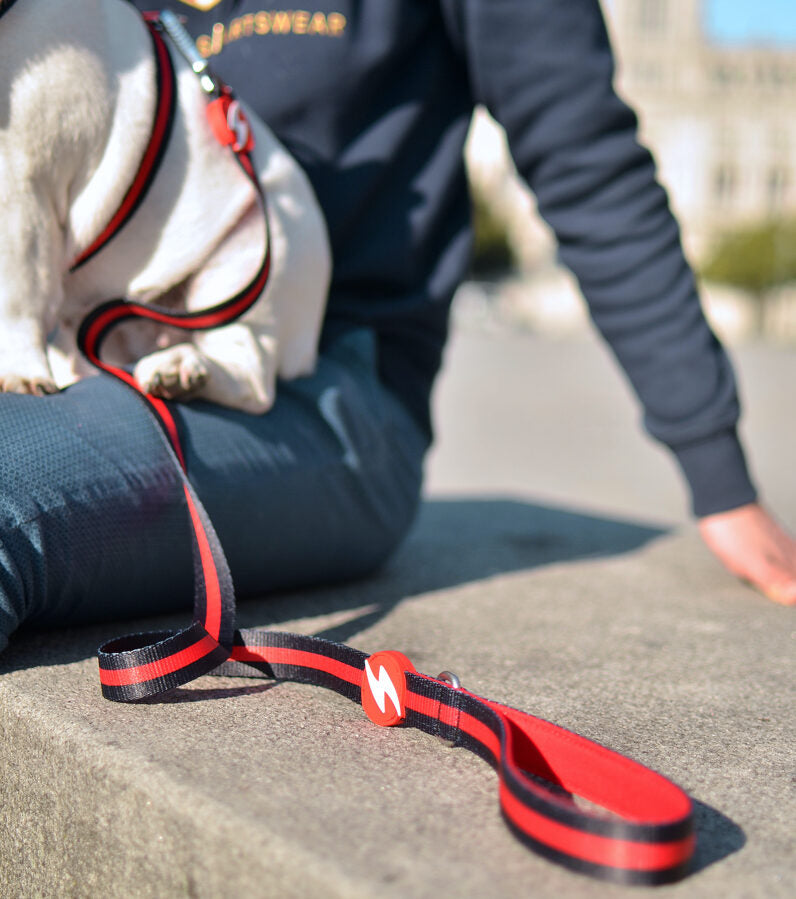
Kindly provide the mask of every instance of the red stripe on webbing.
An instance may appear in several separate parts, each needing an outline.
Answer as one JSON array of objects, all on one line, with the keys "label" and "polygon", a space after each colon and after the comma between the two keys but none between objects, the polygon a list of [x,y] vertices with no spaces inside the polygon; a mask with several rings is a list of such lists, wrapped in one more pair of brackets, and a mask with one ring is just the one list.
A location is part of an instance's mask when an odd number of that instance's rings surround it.
[{"label": "red stripe on webbing", "polygon": [[146,307],[140,307],[141,316],[188,330],[205,330],[223,325],[245,312],[263,292],[269,276],[271,256],[270,251],[270,246],[267,246],[263,263],[255,279],[245,290],[237,300],[223,305],[219,308],[209,310],[204,313],[191,313],[184,316],[170,316]]},{"label": "red stripe on webbing", "polygon": [[242,297],[230,305],[225,305],[220,309],[198,314],[193,313],[183,316],[171,315],[165,315],[152,309],[141,308],[141,317],[147,318],[187,330],[203,330],[212,328],[225,324],[246,310],[260,294],[267,278],[267,270],[265,270],[250,287]]},{"label": "red stripe on webbing", "polygon": [[166,429],[167,435],[182,468],[184,470],[187,468],[180,441],[176,423],[168,407],[164,401],[149,394],[144,394],[140,387],[133,377],[130,380],[137,391],[142,394],[153,408]]},{"label": "red stripe on webbing", "polygon": [[172,673],[193,663],[206,656],[218,647],[217,641],[207,635],[196,643],[170,656],[144,665],[128,668],[115,670],[100,667],[100,677],[101,683],[107,686],[123,686],[141,683]]},{"label": "red stripe on webbing", "polygon": [[500,802],[505,813],[516,827],[533,839],[561,853],[590,863],[635,871],[663,871],[680,866],[690,858],[693,851],[695,839],[692,835],[680,841],[668,843],[647,843],[619,840],[588,833],[562,824],[532,810],[525,805],[501,782],[500,789]]},{"label": "red stripe on webbing", "polygon": [[357,686],[362,682],[363,670],[320,654],[287,648],[274,647],[234,646],[229,661],[248,662],[264,662],[271,665],[278,664],[289,665],[308,668],[330,674]]},{"label": "red stripe on webbing", "polygon": [[103,332],[117,320],[134,315],[128,305],[120,304],[111,306],[96,316],[85,332],[83,351],[89,360],[95,365],[104,367],[100,361],[96,349],[97,343]]},{"label": "red stripe on webbing", "polygon": [[270,252],[267,251],[264,263],[255,280],[236,301],[205,312],[175,314],[164,311],[154,307],[130,303],[119,304],[111,307],[94,319],[87,330],[85,340],[86,353],[93,363],[97,358],[95,348],[98,338],[113,324],[121,319],[136,317],[187,330],[205,330],[225,324],[240,314],[259,297],[268,279],[270,267]]},{"label": "red stripe on webbing", "polygon": [[199,551],[201,566],[204,578],[206,602],[204,626],[210,635],[217,640],[220,634],[222,599],[217,570],[210,545],[200,517],[187,485],[184,488],[189,511]]},{"label": "red stripe on webbing", "polygon": [[[406,700],[407,707],[415,711],[438,719],[442,723],[458,728],[480,742],[493,756],[498,761],[501,755],[501,746],[499,738],[494,731],[476,718],[465,712],[415,693],[408,690]],[[428,680],[433,681],[429,676]]]},{"label": "red stripe on webbing", "polygon": [[[503,717],[506,724],[506,757],[518,769],[549,777],[546,768],[553,774],[556,782],[566,791],[583,797],[632,821],[647,824],[669,824],[685,818],[691,813],[691,802],[683,792],[664,777],[634,761],[581,736],[549,722],[485,699],[487,705]],[[621,791],[616,788],[617,784],[623,784]]]},{"label": "red stripe on webbing", "polygon": [[132,375],[123,369],[104,363],[95,355],[86,352],[87,358],[98,368],[114,376],[134,389],[145,398],[152,407],[165,428],[167,435],[181,466],[185,471],[186,465],[180,441],[176,422],[165,402],[159,398],[145,393]]},{"label": "red stripe on webbing", "polygon": [[104,230],[94,242],[80,254],[70,267],[75,268],[101,248],[123,224],[131,209],[137,202],[150,176],[161,148],[174,100],[173,89],[173,80],[169,75],[169,63],[168,50],[159,35],[152,31],[155,38],[155,44],[159,62],[159,69],[163,74],[160,87],[159,100],[151,137],[136,177],[117,211]]},{"label": "red stripe on webbing", "polygon": [[[220,310],[214,309],[204,313],[192,314],[188,313],[178,314],[166,312],[155,307],[141,305],[130,302],[113,306],[99,316],[93,321],[86,334],[86,346],[92,349],[98,337],[115,322],[121,319],[137,317],[187,330],[201,330],[225,323],[230,318],[235,316],[250,300],[252,291],[248,290],[246,295],[230,306],[223,306]],[[262,278],[259,278],[255,287],[260,287]]]}]

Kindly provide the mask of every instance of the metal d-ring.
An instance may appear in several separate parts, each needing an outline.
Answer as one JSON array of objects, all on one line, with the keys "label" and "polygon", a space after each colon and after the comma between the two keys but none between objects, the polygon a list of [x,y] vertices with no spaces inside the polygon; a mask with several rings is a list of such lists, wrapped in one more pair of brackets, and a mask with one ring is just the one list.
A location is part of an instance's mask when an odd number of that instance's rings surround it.
[{"label": "metal d-ring", "polygon": [[452,672],[445,670],[437,675],[437,679],[446,683],[453,689],[461,689],[461,682],[458,676]]},{"label": "metal d-ring", "polygon": [[[444,682],[453,690],[457,690],[461,689],[461,683],[459,677],[451,671],[445,670],[437,675],[437,680]],[[451,740],[443,740],[450,748],[455,748],[458,744],[458,737]]]}]

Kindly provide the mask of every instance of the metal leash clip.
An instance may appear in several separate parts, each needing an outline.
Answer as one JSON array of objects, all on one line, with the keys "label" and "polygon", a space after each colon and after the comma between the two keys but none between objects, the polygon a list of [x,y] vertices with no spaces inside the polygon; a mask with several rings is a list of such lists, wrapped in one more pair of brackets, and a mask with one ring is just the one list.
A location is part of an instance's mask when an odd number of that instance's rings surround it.
[{"label": "metal leash clip", "polygon": [[[448,670],[444,670],[438,674],[436,680],[441,681],[448,685],[451,689],[456,690],[461,689],[461,682],[458,676],[454,673]],[[441,738],[446,745],[451,748],[456,748],[459,744],[458,731],[456,737],[452,739]]]},{"label": "metal leash clip", "polygon": [[235,153],[250,154],[254,147],[254,137],[250,123],[238,100],[234,97],[233,93],[212,71],[208,63],[197,49],[192,38],[183,25],[180,17],[169,10],[165,10],[150,17],[150,21],[167,35],[198,77],[201,88],[210,98],[207,108],[207,117],[216,139],[224,146],[230,146]]},{"label": "metal leash clip", "polygon": [[179,17],[170,10],[163,10],[158,14],[157,22],[171,39],[176,47],[186,60],[199,78],[202,89],[209,95],[217,96],[221,91],[220,83],[213,74],[207,61],[198,51],[190,35],[183,25]]}]

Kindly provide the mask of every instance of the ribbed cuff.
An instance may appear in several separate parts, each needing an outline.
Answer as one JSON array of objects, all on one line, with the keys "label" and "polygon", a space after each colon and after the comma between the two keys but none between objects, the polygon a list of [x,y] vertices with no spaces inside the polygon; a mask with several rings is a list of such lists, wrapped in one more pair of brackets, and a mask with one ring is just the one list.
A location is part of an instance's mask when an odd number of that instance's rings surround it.
[{"label": "ribbed cuff", "polygon": [[672,449],[690,488],[692,497],[692,510],[695,516],[700,517],[728,510],[755,501],[757,497],[757,491],[751,480],[742,447],[734,428],[719,433],[708,439]]}]

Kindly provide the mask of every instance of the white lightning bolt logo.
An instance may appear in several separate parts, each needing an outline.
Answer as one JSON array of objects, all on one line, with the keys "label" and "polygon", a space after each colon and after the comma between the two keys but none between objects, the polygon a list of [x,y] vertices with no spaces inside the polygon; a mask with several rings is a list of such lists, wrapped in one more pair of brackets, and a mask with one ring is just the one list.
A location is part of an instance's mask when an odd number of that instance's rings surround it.
[{"label": "white lightning bolt logo", "polygon": [[227,114],[227,124],[229,128],[235,135],[235,142],[233,145],[233,150],[238,151],[243,150],[248,142],[250,134],[250,129],[248,121],[238,101],[234,101],[230,104]]},{"label": "white lightning bolt logo", "polygon": [[385,714],[386,700],[387,696],[392,703],[398,716],[403,715],[400,705],[400,701],[397,690],[386,669],[382,665],[379,669],[379,673],[378,678],[375,677],[369,663],[369,659],[365,661],[365,667],[368,683],[371,693],[381,713]]}]

